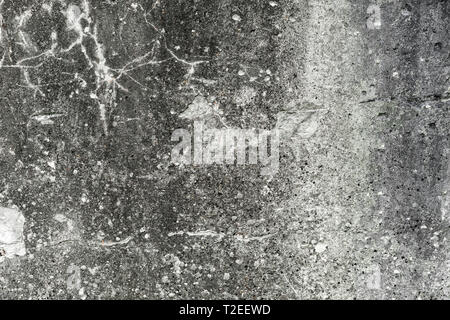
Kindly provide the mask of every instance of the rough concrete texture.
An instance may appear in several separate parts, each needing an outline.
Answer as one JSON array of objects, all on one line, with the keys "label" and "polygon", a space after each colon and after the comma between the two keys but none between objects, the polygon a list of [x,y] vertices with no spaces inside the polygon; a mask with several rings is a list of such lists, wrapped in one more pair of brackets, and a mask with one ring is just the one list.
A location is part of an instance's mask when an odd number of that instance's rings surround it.
[{"label": "rough concrete texture", "polygon": [[[0,299],[448,299],[450,292],[450,168],[449,35],[450,1],[444,0],[126,0],[0,0]],[[177,128],[192,130],[195,119],[203,119],[207,128],[278,128],[281,133],[279,172],[262,176],[260,165],[178,165],[171,163],[172,133]]]}]

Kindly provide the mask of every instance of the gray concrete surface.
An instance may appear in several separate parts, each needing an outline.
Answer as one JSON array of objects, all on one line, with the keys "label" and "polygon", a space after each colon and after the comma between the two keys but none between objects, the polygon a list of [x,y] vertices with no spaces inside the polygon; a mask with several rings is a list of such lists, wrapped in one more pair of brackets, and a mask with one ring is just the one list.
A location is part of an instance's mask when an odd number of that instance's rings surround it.
[{"label": "gray concrete surface", "polygon": [[[132,0],[0,0],[0,299],[448,299],[450,292],[449,228],[450,224],[449,35],[450,2],[445,0],[151,0]],[[279,170],[264,175],[260,165],[180,165],[171,161],[172,135],[176,129],[192,130],[198,118],[209,128],[267,129],[280,131]]]}]

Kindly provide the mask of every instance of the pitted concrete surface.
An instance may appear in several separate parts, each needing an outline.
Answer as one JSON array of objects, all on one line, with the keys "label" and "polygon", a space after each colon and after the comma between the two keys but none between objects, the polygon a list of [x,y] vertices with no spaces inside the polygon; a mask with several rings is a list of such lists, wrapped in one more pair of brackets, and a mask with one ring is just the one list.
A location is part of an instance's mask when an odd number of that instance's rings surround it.
[{"label": "pitted concrete surface", "polygon": [[[448,299],[450,292],[449,228],[450,224],[450,129],[449,38],[450,2],[445,0],[182,0],[122,1],[104,0],[0,0],[0,299]],[[208,129],[276,129],[280,132],[279,166],[265,175],[261,163],[241,165],[181,165],[171,161],[173,132],[179,128],[192,132],[198,120]]]}]

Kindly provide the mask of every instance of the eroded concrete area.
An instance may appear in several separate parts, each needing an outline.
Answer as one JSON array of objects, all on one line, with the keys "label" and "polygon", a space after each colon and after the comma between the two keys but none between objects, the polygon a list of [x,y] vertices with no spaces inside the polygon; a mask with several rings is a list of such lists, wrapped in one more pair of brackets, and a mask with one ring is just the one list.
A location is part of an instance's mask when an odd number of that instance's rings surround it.
[{"label": "eroded concrete area", "polygon": [[[449,2],[436,0],[323,1],[319,0],[174,0],[134,1],[0,0],[0,251],[0,297],[6,299],[234,299],[406,299],[448,298],[449,288],[448,234],[450,209],[449,122]],[[171,161],[173,131],[182,128],[193,133],[198,120],[208,129],[276,129],[280,132],[279,165],[271,175],[261,174],[262,164],[232,165],[181,165]]]}]

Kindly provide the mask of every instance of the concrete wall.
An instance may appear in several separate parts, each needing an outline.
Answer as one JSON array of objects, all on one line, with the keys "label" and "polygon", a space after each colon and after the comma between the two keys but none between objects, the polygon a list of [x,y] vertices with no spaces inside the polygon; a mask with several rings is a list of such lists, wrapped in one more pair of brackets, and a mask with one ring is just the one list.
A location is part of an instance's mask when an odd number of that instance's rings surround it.
[{"label": "concrete wall", "polygon": [[[432,0],[338,0],[267,0],[77,1],[0,1],[0,85],[0,214],[7,212],[26,219],[23,225],[4,224],[3,230],[16,230],[14,241],[27,250],[14,253],[0,251],[0,298],[228,299],[232,298],[297,299],[423,299],[448,297],[449,164],[449,1]],[[172,133],[180,128],[193,132],[195,121],[202,121],[207,129],[263,129],[280,131],[280,161],[277,173],[262,176],[261,165],[180,165],[171,163]],[[0,233],[0,248],[6,249]]]}]

